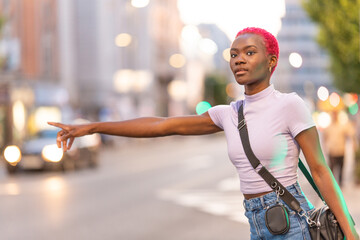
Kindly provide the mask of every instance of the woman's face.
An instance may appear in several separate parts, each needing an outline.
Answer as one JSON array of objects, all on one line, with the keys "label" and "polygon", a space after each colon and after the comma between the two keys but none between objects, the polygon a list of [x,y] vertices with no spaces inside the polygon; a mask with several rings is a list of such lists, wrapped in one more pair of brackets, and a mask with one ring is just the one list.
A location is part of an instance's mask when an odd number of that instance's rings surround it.
[{"label": "woman's face", "polygon": [[268,86],[271,74],[268,67],[273,67],[274,61],[276,64],[276,57],[267,54],[263,38],[255,34],[247,33],[241,35],[236,38],[232,44],[230,52],[231,57],[230,60],[230,67],[234,75],[237,82],[241,85],[245,85],[245,91],[247,95],[247,88],[262,88],[261,90]]}]

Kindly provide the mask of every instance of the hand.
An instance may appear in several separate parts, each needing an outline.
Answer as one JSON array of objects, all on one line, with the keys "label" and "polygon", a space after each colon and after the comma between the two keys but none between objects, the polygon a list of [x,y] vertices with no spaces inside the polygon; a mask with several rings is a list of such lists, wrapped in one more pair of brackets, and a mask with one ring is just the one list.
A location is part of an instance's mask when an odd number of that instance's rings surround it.
[{"label": "hand", "polygon": [[60,123],[52,122],[48,122],[48,124],[62,129],[57,133],[57,137],[56,142],[58,147],[61,148],[61,144],[64,152],[68,150],[70,150],[73,143],[75,139],[75,137],[80,137],[88,134],[88,131],[86,125],[69,125]]}]

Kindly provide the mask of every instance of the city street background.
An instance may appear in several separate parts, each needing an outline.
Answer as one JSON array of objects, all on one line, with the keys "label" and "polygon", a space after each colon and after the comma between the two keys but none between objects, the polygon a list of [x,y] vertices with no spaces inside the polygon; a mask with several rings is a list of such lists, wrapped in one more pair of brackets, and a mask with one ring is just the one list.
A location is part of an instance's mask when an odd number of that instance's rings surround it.
[{"label": "city street background", "polygon": [[[285,93],[295,92],[303,99],[311,112],[321,138],[334,120],[331,112],[337,112],[340,126],[353,130],[346,143],[343,192],[354,220],[360,225],[360,150],[359,146],[360,132],[359,94],[360,90],[359,1],[296,0],[71,0],[0,0],[0,238],[6,240],[81,239],[168,240],[218,240],[249,239],[249,227],[245,218],[237,173],[228,158],[224,134],[198,137],[170,137],[155,139],[127,139],[95,134],[77,139],[71,151],[65,154],[55,146],[57,129],[48,125],[48,121],[79,124],[102,121],[118,121],[147,116],[168,117],[201,114],[213,106],[229,103],[244,98],[244,88],[236,83],[229,66],[231,43],[240,29],[253,26],[263,28],[275,35],[279,42],[280,52],[276,69],[271,79],[275,89]],[[315,206],[322,204],[301,173],[299,179],[304,191]],[[326,158],[330,149],[323,145]]]}]

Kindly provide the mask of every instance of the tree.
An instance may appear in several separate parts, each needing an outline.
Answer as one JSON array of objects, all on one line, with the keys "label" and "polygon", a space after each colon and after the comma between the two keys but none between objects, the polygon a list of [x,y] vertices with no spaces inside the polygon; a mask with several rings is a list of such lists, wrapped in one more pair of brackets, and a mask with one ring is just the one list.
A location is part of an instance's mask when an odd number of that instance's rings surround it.
[{"label": "tree", "polygon": [[349,92],[360,93],[360,34],[359,30],[360,16],[360,0],[303,0],[303,5],[312,20],[319,24],[319,31],[317,39],[319,43],[330,55],[330,69],[334,78],[334,84],[340,91]]},{"label": "tree", "polygon": [[216,73],[212,73],[214,74],[207,75],[205,78],[205,83],[204,100],[209,102],[212,106],[221,104],[225,104],[228,103],[228,97],[226,93],[227,78],[224,75]]}]

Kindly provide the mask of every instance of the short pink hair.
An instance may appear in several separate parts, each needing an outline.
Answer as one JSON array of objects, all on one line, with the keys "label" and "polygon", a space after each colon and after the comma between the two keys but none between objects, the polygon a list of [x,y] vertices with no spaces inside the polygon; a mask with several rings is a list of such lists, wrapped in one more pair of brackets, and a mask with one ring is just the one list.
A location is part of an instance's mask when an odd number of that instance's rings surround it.
[{"label": "short pink hair", "polygon": [[[241,35],[247,33],[256,34],[262,37],[264,41],[266,50],[268,55],[275,55],[278,59],[279,57],[279,48],[277,39],[269,32],[261,28],[253,27],[249,27],[244,29],[243,29],[237,33],[236,38]],[[273,73],[277,65],[277,62],[276,64],[273,68],[271,73]]]}]

